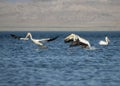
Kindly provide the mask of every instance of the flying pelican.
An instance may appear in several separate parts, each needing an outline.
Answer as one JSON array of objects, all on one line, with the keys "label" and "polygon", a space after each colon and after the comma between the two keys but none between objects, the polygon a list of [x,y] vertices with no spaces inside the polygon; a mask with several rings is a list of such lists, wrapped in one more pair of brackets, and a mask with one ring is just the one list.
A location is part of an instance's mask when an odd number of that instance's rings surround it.
[{"label": "flying pelican", "polygon": [[108,45],[108,44],[110,41],[108,37],[106,35],[105,40],[105,41],[102,40],[98,43],[101,45]]},{"label": "flying pelican", "polygon": [[19,40],[29,40],[29,38],[26,38],[28,37],[23,38],[19,36],[13,35],[15,34],[10,34],[11,36],[12,37]]},{"label": "flying pelican", "polygon": [[65,38],[64,41],[65,43],[72,42],[70,46],[71,47],[72,46],[76,46],[80,45],[85,48],[90,48],[91,46],[89,42],[90,41],[88,41],[85,39],[75,34],[71,34]]},{"label": "flying pelican", "polygon": [[26,37],[24,38],[26,38],[30,37],[31,41],[35,44],[43,48],[46,48],[46,46],[44,46],[42,42],[46,41],[50,42],[48,41],[52,41],[58,38],[58,36],[54,37],[55,38],[51,38],[39,39],[33,39],[32,34],[31,33],[27,33]]}]

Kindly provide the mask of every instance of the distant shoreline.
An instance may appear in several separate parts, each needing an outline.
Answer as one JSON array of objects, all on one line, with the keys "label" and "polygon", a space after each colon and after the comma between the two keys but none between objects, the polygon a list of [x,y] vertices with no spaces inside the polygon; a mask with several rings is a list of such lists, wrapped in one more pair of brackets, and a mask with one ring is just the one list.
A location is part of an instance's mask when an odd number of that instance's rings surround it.
[{"label": "distant shoreline", "polygon": [[26,28],[22,27],[23,28],[19,27],[6,27],[8,28],[2,27],[4,28],[0,27],[0,31],[120,31],[120,29],[119,28],[115,28],[115,30],[113,27],[111,28],[106,27],[108,28],[105,27],[39,27],[41,28],[32,27],[28,28],[30,27],[24,27]]},{"label": "distant shoreline", "polygon": [[78,32],[76,31],[81,32],[120,32],[120,30],[88,30],[90,31],[86,30],[63,30],[65,31],[61,30],[56,30],[58,31],[50,30],[0,30],[0,32],[15,32],[13,31],[18,32],[30,32],[28,31],[32,32],[36,31],[43,32]]}]

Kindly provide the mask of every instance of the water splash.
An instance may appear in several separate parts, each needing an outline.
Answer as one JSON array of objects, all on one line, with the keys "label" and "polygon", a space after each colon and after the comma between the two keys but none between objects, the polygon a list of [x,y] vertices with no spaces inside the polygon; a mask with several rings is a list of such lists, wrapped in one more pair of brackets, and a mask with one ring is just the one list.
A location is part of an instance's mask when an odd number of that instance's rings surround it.
[{"label": "water splash", "polygon": [[95,50],[99,48],[94,47],[96,46],[92,46],[87,50]]}]

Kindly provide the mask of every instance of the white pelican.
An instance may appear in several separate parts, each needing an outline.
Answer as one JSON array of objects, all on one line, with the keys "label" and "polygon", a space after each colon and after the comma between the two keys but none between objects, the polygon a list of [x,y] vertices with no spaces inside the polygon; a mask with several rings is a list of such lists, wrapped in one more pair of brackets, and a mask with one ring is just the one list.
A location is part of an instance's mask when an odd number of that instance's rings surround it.
[{"label": "white pelican", "polygon": [[23,38],[19,36],[13,35],[15,34],[10,34],[11,36],[12,37],[19,40],[29,40],[29,38],[26,38],[28,37]]},{"label": "white pelican", "polygon": [[106,35],[105,40],[105,41],[102,40],[98,43],[101,45],[108,45],[108,44],[110,41],[108,37]]},{"label": "white pelican", "polygon": [[88,41],[85,39],[75,34],[71,34],[65,38],[64,41],[65,43],[73,41],[72,42],[70,46],[76,46],[80,45],[85,48],[90,48],[91,46],[89,42],[90,41]]},{"label": "white pelican", "polygon": [[32,34],[31,33],[27,33],[26,37],[24,38],[26,38],[30,37],[31,41],[37,45],[41,47],[46,48],[46,46],[44,46],[42,42],[47,41],[52,41],[56,39],[57,37],[58,39],[58,36],[53,38],[49,38],[41,39],[34,39],[32,38]]}]

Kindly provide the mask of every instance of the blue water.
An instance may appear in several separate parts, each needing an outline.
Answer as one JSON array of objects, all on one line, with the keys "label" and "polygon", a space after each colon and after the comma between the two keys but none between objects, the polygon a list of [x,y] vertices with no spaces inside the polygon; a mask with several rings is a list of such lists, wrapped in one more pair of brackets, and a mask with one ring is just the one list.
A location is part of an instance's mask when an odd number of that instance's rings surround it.
[{"label": "blue water", "polygon": [[[0,86],[120,86],[120,31],[116,32],[31,32],[33,36],[33,38],[43,38],[50,37],[59,36],[59,38],[53,41],[44,43],[49,48],[45,49],[40,48],[29,40],[29,41],[18,40],[11,37],[10,34],[15,34],[19,36],[25,36],[27,32],[0,32]],[[65,44],[64,42],[64,38],[71,33],[75,33],[87,39],[91,44],[94,49],[90,50],[91,49],[85,49],[78,46],[79,47],[69,47],[69,44]],[[101,46],[97,43],[101,40],[104,40],[104,37],[107,35],[111,41],[109,45],[107,46]]]}]

